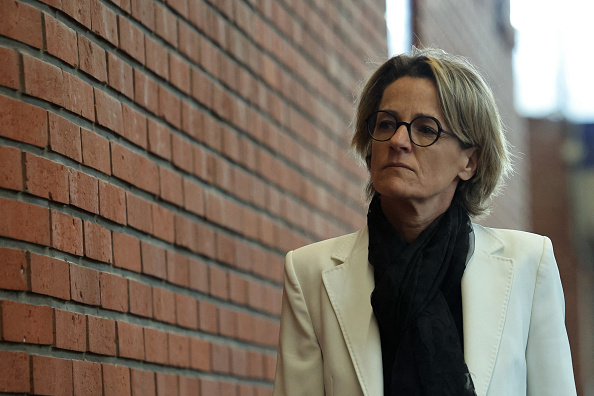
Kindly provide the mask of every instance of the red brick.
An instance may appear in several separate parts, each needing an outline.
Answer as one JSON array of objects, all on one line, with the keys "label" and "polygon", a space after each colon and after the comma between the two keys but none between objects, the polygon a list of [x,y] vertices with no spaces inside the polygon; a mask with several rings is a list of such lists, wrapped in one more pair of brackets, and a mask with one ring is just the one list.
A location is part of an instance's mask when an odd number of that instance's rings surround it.
[{"label": "red brick", "polygon": [[197,307],[197,303],[196,299],[190,296],[179,293],[175,295],[176,307],[176,316],[178,325],[186,328],[197,329],[198,327]]},{"label": "red brick", "polygon": [[217,334],[219,329],[217,317],[219,317],[217,313],[218,309],[216,305],[210,302],[206,301],[198,301],[199,325],[200,330],[210,333]]},{"label": "red brick", "polygon": [[196,231],[196,235],[198,242],[198,252],[206,256],[210,257],[214,257],[215,235],[214,230],[210,227],[206,225],[202,224],[197,224]]},{"label": "red brick", "polygon": [[112,0],[112,4],[113,3],[128,13],[132,12],[131,11],[130,0]]},{"label": "red brick", "polygon": [[186,336],[168,333],[169,359],[169,365],[177,367],[190,367],[189,344],[189,338]]},{"label": "red brick", "polygon": [[228,273],[224,270],[216,266],[211,266],[209,272],[210,294],[220,299],[227,300],[229,293],[229,288]]},{"label": "red brick", "polygon": [[157,287],[153,287],[153,305],[154,319],[172,324],[176,323],[175,322],[176,315],[175,312],[175,294],[171,291],[163,288]]},{"label": "red brick", "polygon": [[44,245],[49,247],[50,242],[48,209],[43,207],[13,200],[4,198],[0,198],[0,213],[3,213],[0,217],[0,236],[2,236]]},{"label": "red brick", "polygon": [[51,307],[47,306],[40,306],[24,304],[11,301],[1,301],[2,313],[2,320],[3,340],[13,342],[40,344],[49,345],[53,343],[53,312]]},{"label": "red brick", "polygon": [[114,231],[112,236],[113,240],[113,247],[114,265],[123,268],[136,272],[141,272],[141,266],[140,241],[136,238],[130,235],[119,233]]},{"label": "red brick", "polygon": [[123,366],[113,365],[104,363],[102,364],[104,396],[130,396],[131,383],[130,376],[130,368]]},{"label": "red brick", "polygon": [[23,175],[22,168],[21,151],[17,148],[5,146],[0,146],[0,187],[21,191],[23,188]]},{"label": "red brick", "polygon": [[184,204],[185,209],[190,211],[200,216],[204,216],[204,206],[203,189],[201,185],[187,178],[184,178]]},{"label": "red brick", "polygon": [[155,25],[154,17],[155,13],[153,3],[152,1],[136,0],[131,0],[131,13],[134,18],[139,21],[150,30],[154,30],[154,23]]},{"label": "red brick", "polygon": [[135,281],[129,279],[129,296],[130,312],[137,315],[145,317],[153,317],[152,306],[152,288],[148,285]]},{"label": "red brick", "polygon": [[261,353],[251,350],[250,349],[247,353],[248,376],[254,378],[263,378],[263,357]]},{"label": "red brick", "polygon": [[241,331],[238,331],[238,339],[245,341],[253,341],[255,337],[254,336],[254,317],[248,313],[244,312],[238,312],[236,317],[238,329],[241,329]]},{"label": "red brick", "polygon": [[242,305],[247,305],[247,281],[240,275],[231,271],[229,274],[229,288],[230,300],[235,303]]},{"label": "red brick", "polygon": [[205,207],[206,211],[205,213],[207,219],[214,222],[218,224],[223,224],[223,218],[224,214],[223,210],[224,200],[223,196],[218,192],[211,190],[206,190],[205,193]]},{"label": "red brick", "polygon": [[118,15],[119,29],[119,48],[131,56],[138,61],[143,64],[145,63],[145,58],[144,35],[141,30],[125,17]]},{"label": "red brick", "polygon": [[87,361],[74,360],[72,361],[73,367],[73,377],[74,393],[75,395],[96,396],[103,396],[102,379],[102,375],[101,364]]},{"label": "red brick", "polygon": [[30,262],[31,292],[52,296],[64,300],[70,300],[70,294],[69,269],[68,263],[64,261],[31,253]]},{"label": "red brick", "polygon": [[[204,114],[195,106],[191,102],[183,100],[182,105],[182,128],[185,133],[192,137],[196,140],[198,140],[202,130],[204,126]],[[184,145],[189,149],[193,151],[193,147],[190,143],[183,139],[179,138],[179,143]],[[189,168],[188,171],[191,172],[193,168]]]},{"label": "red brick", "polygon": [[112,142],[111,148],[112,150],[112,156],[113,174],[117,177],[126,181],[144,190],[158,195],[159,189],[159,178],[157,165],[152,161],[146,157],[119,144]]},{"label": "red brick", "polygon": [[211,343],[205,340],[201,339],[194,338],[190,338],[190,346],[191,364],[191,368],[203,371],[209,372],[211,369]]},{"label": "red brick", "polygon": [[95,214],[99,213],[99,186],[97,178],[71,168],[69,168],[69,188],[70,204]]},{"label": "red brick", "polygon": [[48,141],[47,112],[43,109],[2,96],[0,96],[0,135],[12,139],[35,145],[41,147],[45,147]]},{"label": "red brick", "polygon": [[176,87],[187,94],[190,94],[191,90],[190,79],[190,64],[181,57],[170,51],[169,58],[170,82]]},{"label": "red brick", "polygon": [[81,133],[83,163],[106,174],[111,175],[110,149],[108,140],[94,132],[82,128]]},{"label": "red brick", "polygon": [[131,193],[127,192],[126,194],[127,210],[128,225],[134,228],[147,233],[152,233],[153,229],[153,224],[151,210],[151,203]]},{"label": "red brick", "polygon": [[95,223],[84,221],[84,244],[85,256],[100,261],[110,263],[112,262],[112,253],[111,234],[108,229]]},{"label": "red brick", "polygon": [[74,264],[70,264],[71,299],[75,301],[85,304],[98,306],[100,303],[100,295],[99,272],[95,270]]},{"label": "red brick", "polygon": [[168,242],[173,243],[175,239],[174,220],[174,216],[175,216],[173,212],[157,204],[152,204],[151,207],[152,211],[153,227],[153,235],[158,238],[164,240]]},{"label": "red brick", "polygon": [[218,77],[220,73],[219,67],[220,63],[220,58],[223,54],[213,44],[206,40],[201,40],[201,59],[202,65],[207,72],[213,75]]},{"label": "red brick", "polygon": [[23,64],[23,70],[25,82],[25,93],[48,101],[58,105],[63,105],[63,77],[62,72],[59,68],[28,55],[22,54]]},{"label": "red brick", "polygon": [[[108,51],[108,78],[110,86],[130,98],[133,98],[134,93],[133,78],[133,71],[132,67],[116,55]],[[124,132],[125,134],[125,127]]]},{"label": "red brick", "polygon": [[167,278],[170,283],[176,284],[180,286],[187,287],[189,284],[189,258],[183,254],[167,250]]},{"label": "red brick", "polygon": [[77,218],[52,210],[51,213],[51,246],[59,250],[81,256],[83,255],[83,238],[82,223],[81,219]]},{"label": "red brick", "polygon": [[[147,118],[139,112],[124,104],[123,105],[124,133],[124,137],[135,144],[143,148],[147,148]],[[130,77],[130,81],[132,82],[132,77]]]},{"label": "red brick", "polygon": [[202,2],[190,1],[189,4],[189,19],[195,27],[203,31],[206,29],[206,10],[208,5]]},{"label": "red brick", "polygon": [[125,190],[119,187],[99,179],[99,189],[98,193],[99,199],[99,214],[104,217],[120,224],[126,224],[126,203]]},{"label": "red brick", "polygon": [[201,380],[200,384],[201,386],[200,390],[201,394],[212,396],[223,396],[220,382],[210,379],[206,378]]},{"label": "red brick", "polygon": [[[216,243],[217,245],[217,259],[222,262],[231,266],[235,266],[235,242],[234,238],[228,235],[221,233],[217,233]],[[228,215],[233,212],[227,209],[226,214]],[[232,219],[236,221],[236,218]]]},{"label": "red brick", "polygon": [[158,98],[159,102],[158,115],[177,128],[181,128],[181,101],[179,97],[175,94],[163,87],[164,86],[159,85],[158,92]]},{"label": "red brick", "polygon": [[90,352],[104,355],[115,356],[116,350],[115,321],[108,319],[92,316],[87,316],[88,320],[88,340],[89,344],[88,349]]},{"label": "red brick", "polygon": [[179,396],[179,392],[178,377],[174,374],[169,374],[161,372],[156,372],[156,386],[157,396]]},{"label": "red brick", "polygon": [[139,360],[144,360],[145,356],[144,351],[144,341],[143,328],[140,326],[132,324],[126,322],[118,321],[117,324],[118,344],[119,356]]},{"label": "red brick", "polygon": [[177,167],[189,173],[193,172],[193,147],[192,142],[181,137],[177,135],[172,135],[172,144],[173,164]]},{"label": "red brick", "polygon": [[169,79],[169,65],[167,59],[167,48],[157,41],[145,35],[146,64],[147,68],[149,69],[165,80]]},{"label": "red brick", "polygon": [[[180,21],[179,24],[179,46],[180,52],[193,61],[193,63],[198,64],[200,63],[200,55],[199,51],[200,45],[200,37],[198,34],[190,25]],[[190,86],[188,83],[188,89]]]},{"label": "red brick", "polygon": [[0,289],[15,290],[28,290],[27,280],[28,266],[25,252],[20,250],[4,248],[0,248],[0,269]]},{"label": "red brick", "polygon": [[72,66],[78,66],[78,45],[76,32],[54,18],[47,14],[44,14],[44,19],[47,51],[51,54],[61,59]]},{"label": "red brick", "polygon": [[224,396],[237,396],[238,387],[235,383],[225,382],[221,382],[221,394]]},{"label": "red brick", "polygon": [[123,133],[123,119],[121,102],[104,91],[94,88],[95,101],[97,118],[98,123],[103,126],[119,134]]},{"label": "red brick", "polygon": [[256,396],[254,388],[251,386],[250,385],[240,384],[238,387],[238,396]]},{"label": "red brick", "polygon": [[200,386],[199,379],[197,378],[180,375],[179,378],[179,396],[189,396],[200,395],[207,396],[200,392]]},{"label": "red brick", "polygon": [[162,279],[167,279],[166,253],[164,249],[156,245],[143,241],[141,242],[142,264],[142,272],[149,275]]},{"label": "red brick", "polygon": [[208,275],[208,266],[202,261],[191,259],[189,261],[189,285],[191,289],[199,291],[206,294],[209,290]]},{"label": "red brick", "polygon": [[214,84],[206,74],[202,71],[193,67],[192,72],[192,97],[202,104],[209,108],[212,108],[213,88]]},{"label": "red brick", "polygon": [[149,118],[148,123],[148,148],[150,152],[168,160],[172,159],[171,158],[171,133],[168,127],[164,124],[155,121]]},{"label": "red brick", "polygon": [[117,21],[116,14],[97,0],[91,0],[91,24],[93,32],[104,38],[112,44],[117,47],[119,42],[118,41]]},{"label": "red brick", "polygon": [[11,0],[4,0],[0,5],[0,35],[6,36],[37,48],[42,48],[42,38],[41,15],[39,10],[23,3]]},{"label": "red brick", "polygon": [[146,361],[153,362],[151,363],[167,364],[168,360],[167,333],[158,330],[146,328],[144,330],[145,351],[145,355]]},{"label": "red brick", "polygon": [[106,54],[104,50],[86,37],[79,34],[78,37],[79,64],[81,70],[82,70],[101,82],[107,82],[107,67]]},{"label": "red brick", "polygon": [[68,157],[73,159],[78,162],[82,162],[82,155],[80,131],[80,127],[73,123],[53,113],[49,113],[50,146],[51,149]]},{"label": "red brick", "polygon": [[158,109],[158,84],[150,77],[145,73],[138,70],[139,69],[134,69],[134,87],[135,85],[134,97],[135,101],[141,106],[153,113],[157,113]]},{"label": "red brick", "polygon": [[116,275],[104,272],[100,272],[100,283],[101,307],[122,312],[128,312],[128,283],[126,278]]},{"label": "red brick", "polygon": [[67,168],[63,165],[26,152],[24,157],[25,163],[25,184],[28,191],[33,194],[48,199],[68,204],[69,203],[68,190],[68,175]]},{"label": "red brick", "polygon": [[174,218],[175,238],[175,244],[181,246],[185,247],[193,251],[197,251],[196,235],[195,232],[196,228],[194,222],[188,217],[182,215],[176,214]]},{"label": "red brick", "polygon": [[220,334],[232,338],[237,338],[237,316],[236,312],[231,310],[224,307],[220,307],[218,311],[219,317],[219,322]]},{"label": "red brick", "polygon": [[63,80],[63,91],[64,107],[69,110],[86,118],[91,121],[95,121],[95,112],[93,90],[92,86],[73,75],[62,70]]},{"label": "red brick", "polygon": [[228,345],[213,343],[212,346],[212,371],[220,373],[231,373],[231,362],[230,349]]},{"label": "red brick", "polygon": [[72,361],[65,359],[61,359],[43,356],[32,355],[33,377],[33,394],[60,395],[69,395],[73,393],[72,374]]},{"label": "red brick", "polygon": [[155,375],[153,372],[142,370],[135,369],[131,369],[131,380],[132,396],[155,396],[156,392]]},{"label": "red brick", "polygon": [[81,314],[55,309],[55,346],[61,349],[65,349],[83,352],[87,350],[86,339],[87,341],[87,333],[86,316]]},{"label": "red brick", "polygon": [[160,195],[163,200],[170,202],[178,206],[183,206],[183,197],[182,178],[179,174],[172,170],[162,167],[159,168],[160,174]]},{"label": "red brick", "polygon": [[177,47],[178,32],[177,25],[177,19],[174,14],[169,11],[166,7],[156,3],[155,8],[155,29],[157,34],[166,41],[173,46]]},{"label": "red brick", "polygon": [[247,365],[247,350],[240,348],[236,347],[231,349],[231,370],[233,375],[241,377],[246,377],[248,372]]},{"label": "red brick", "polygon": [[5,392],[26,393],[30,392],[30,372],[29,355],[24,352],[0,351],[0,392]]},{"label": "red brick", "polygon": [[17,52],[11,49],[7,48],[0,47],[0,85],[15,89],[19,89],[19,75],[18,56]]},{"label": "red brick", "polygon": [[90,0],[62,0],[62,10],[72,17],[87,28],[91,30],[91,23]]}]

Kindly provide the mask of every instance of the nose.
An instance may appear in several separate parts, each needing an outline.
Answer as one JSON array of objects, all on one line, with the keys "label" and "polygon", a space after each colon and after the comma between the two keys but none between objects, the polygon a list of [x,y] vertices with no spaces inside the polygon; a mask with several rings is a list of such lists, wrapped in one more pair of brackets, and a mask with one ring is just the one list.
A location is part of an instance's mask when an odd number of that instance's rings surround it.
[{"label": "nose", "polygon": [[399,125],[391,139],[389,141],[390,145],[395,149],[398,149],[406,151],[410,151],[411,149],[412,143],[410,139],[406,125]]}]

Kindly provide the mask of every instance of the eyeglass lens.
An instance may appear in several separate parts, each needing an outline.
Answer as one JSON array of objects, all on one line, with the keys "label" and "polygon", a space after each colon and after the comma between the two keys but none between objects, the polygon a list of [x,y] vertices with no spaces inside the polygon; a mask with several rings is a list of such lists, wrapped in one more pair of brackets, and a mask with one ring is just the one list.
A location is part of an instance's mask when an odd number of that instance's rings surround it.
[{"label": "eyeglass lens", "polygon": [[[426,146],[430,145],[436,141],[439,135],[439,126],[434,119],[427,117],[420,117],[413,120],[410,126],[410,137],[415,145]],[[392,115],[386,112],[378,112],[371,116],[368,121],[368,128],[374,139],[382,141],[390,140],[395,133],[397,128],[399,127],[398,122]]]}]

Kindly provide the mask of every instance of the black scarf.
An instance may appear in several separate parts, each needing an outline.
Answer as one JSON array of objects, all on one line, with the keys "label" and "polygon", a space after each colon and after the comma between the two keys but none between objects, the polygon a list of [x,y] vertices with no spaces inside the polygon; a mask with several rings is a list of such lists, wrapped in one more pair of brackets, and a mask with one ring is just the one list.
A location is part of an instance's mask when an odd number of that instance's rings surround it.
[{"label": "black scarf", "polygon": [[379,326],[382,353],[385,396],[447,395],[466,396],[475,395],[474,387],[463,357],[461,279],[466,265],[471,227],[470,219],[455,198],[449,209],[418,236],[412,244],[407,244],[387,220],[381,208],[380,197],[376,196],[370,204],[368,215],[369,243],[369,261],[374,267],[375,288],[371,296],[371,303]]}]

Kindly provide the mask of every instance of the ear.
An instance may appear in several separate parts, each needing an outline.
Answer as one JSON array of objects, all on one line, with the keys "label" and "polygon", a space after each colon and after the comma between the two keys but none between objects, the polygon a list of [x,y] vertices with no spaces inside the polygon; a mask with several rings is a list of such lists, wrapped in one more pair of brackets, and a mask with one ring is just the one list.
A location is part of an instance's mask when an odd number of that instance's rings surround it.
[{"label": "ear", "polygon": [[458,174],[459,178],[464,181],[468,180],[473,177],[475,173],[477,168],[480,151],[478,147],[470,147],[470,148],[463,150],[461,154],[463,158],[462,160],[463,162],[462,168]]}]

